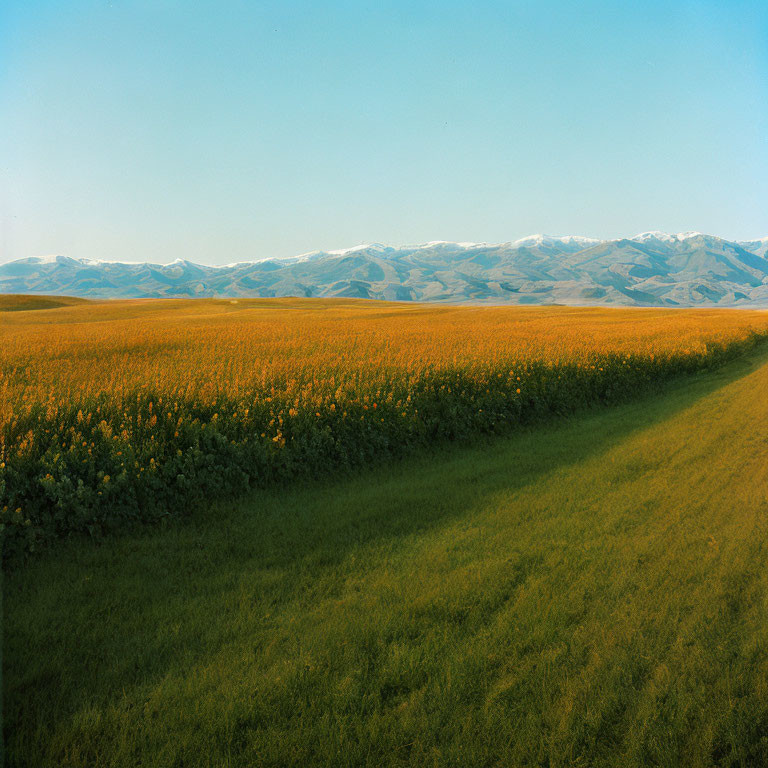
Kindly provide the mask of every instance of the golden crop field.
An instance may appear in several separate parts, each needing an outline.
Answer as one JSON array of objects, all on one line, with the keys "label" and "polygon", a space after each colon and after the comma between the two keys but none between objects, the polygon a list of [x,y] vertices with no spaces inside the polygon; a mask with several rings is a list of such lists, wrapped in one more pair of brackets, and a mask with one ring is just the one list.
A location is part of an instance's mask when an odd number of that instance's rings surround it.
[{"label": "golden crop field", "polygon": [[[98,532],[125,520],[152,520],[185,510],[205,498],[316,475],[402,453],[435,440],[461,440],[550,414],[566,413],[585,405],[625,398],[669,377],[717,364],[751,345],[768,332],[768,313],[721,310],[674,310],[433,306],[336,300],[261,299],[92,302],[35,311],[0,311],[0,507],[8,551],[24,552],[72,531]],[[1,299],[0,309],[18,309],[19,300]]]}]

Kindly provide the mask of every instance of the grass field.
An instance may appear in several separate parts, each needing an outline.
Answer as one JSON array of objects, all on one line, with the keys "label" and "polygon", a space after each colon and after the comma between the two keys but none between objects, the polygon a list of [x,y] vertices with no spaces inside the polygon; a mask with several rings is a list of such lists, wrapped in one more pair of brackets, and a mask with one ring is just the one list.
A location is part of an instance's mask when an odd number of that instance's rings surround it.
[{"label": "grass field", "polygon": [[768,442],[768,356],[759,350],[719,369],[676,380],[655,396],[570,417],[470,446],[434,450],[357,475],[248,496],[236,504],[217,504],[185,521],[101,541],[69,541],[5,577],[5,733],[9,766],[424,766],[758,766],[768,764]]},{"label": "grass field", "polygon": [[[410,454],[439,442],[464,441],[597,404],[620,402],[681,375],[719,365],[750,349],[768,330],[768,313],[719,310],[648,310],[547,307],[456,307],[335,300],[263,299],[90,302],[42,310],[7,312],[0,317],[0,529],[4,532],[6,565],[75,532],[98,536],[132,521],[153,522],[219,499],[281,484],[285,486]],[[45,307],[45,297],[19,297],[36,302]]]},{"label": "grass field", "polygon": [[87,299],[71,297],[28,295],[13,294],[11,295],[0,295],[0,312],[25,311],[32,311],[52,309],[56,309],[64,307],[72,307],[90,303]]}]

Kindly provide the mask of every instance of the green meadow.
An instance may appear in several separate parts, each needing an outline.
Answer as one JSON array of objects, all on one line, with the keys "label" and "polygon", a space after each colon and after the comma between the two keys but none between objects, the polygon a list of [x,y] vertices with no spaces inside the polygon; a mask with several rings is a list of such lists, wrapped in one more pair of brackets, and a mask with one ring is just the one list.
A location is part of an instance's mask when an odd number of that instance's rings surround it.
[{"label": "green meadow", "polygon": [[768,360],[764,349],[714,372],[696,374],[665,387],[664,393],[463,446],[440,449],[358,474],[214,505],[184,521],[92,541],[70,540],[4,577],[4,729],[7,766],[151,767],[254,766],[756,766],[768,764]]}]

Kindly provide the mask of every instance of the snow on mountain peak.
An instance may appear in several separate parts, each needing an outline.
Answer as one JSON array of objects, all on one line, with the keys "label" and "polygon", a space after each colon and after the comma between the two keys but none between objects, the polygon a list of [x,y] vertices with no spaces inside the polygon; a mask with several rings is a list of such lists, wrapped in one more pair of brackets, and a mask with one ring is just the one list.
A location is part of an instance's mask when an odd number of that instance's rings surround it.
[{"label": "snow on mountain peak", "polygon": [[768,258],[768,237],[764,237],[753,240],[743,241],[738,241],[738,245],[750,252],[760,257]]},{"label": "snow on mountain peak", "polygon": [[594,238],[576,235],[571,235],[558,237],[541,234],[535,234],[520,239],[513,242],[512,245],[516,247],[525,246],[535,246],[559,244],[574,245],[578,245],[586,247],[602,242],[601,240]]},{"label": "snow on mountain peak", "polygon": [[703,233],[695,231],[689,231],[673,234],[660,231],[647,231],[628,239],[638,242],[647,242],[653,240],[669,243],[678,242],[704,235]]},{"label": "snow on mountain peak", "polygon": [[66,257],[56,254],[51,254],[47,255],[29,257],[25,259],[21,259],[18,261],[24,261],[37,264],[54,264],[73,260],[68,257]]},{"label": "snow on mountain peak", "polygon": [[433,248],[439,246],[443,246],[465,248],[465,249],[485,245],[484,243],[447,241],[443,240],[436,240],[413,246],[404,246],[403,249],[411,248],[424,249]]},{"label": "snow on mountain peak", "polygon": [[333,255],[345,255],[363,250],[369,249],[370,248],[379,250],[385,247],[380,244],[374,243],[372,244],[361,244],[350,248],[327,251],[328,254]]},{"label": "snow on mountain peak", "polygon": [[442,246],[453,248],[462,248],[466,249],[486,245],[485,243],[465,242],[459,242],[440,240],[437,240],[413,245],[389,246],[380,243],[362,244],[349,248],[332,250],[327,252],[319,251],[315,251],[303,256],[308,256],[325,253],[329,255],[340,256],[346,255],[364,250],[370,250],[382,252],[424,250]]}]

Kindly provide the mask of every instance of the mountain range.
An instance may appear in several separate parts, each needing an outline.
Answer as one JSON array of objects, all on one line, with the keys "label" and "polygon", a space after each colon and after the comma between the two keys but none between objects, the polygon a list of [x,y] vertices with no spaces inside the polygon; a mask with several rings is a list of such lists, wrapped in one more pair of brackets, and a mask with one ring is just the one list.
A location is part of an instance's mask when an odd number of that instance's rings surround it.
[{"label": "mountain range", "polygon": [[577,236],[555,237],[536,235],[512,242],[499,244],[434,241],[422,245],[394,247],[374,243],[336,251],[318,251],[291,258],[242,262],[221,266],[200,265],[180,258],[168,264],[98,261],[60,256],[27,258],[0,264],[0,292],[110,298],[308,296],[481,303],[668,306],[768,306],[768,240],[732,241],[696,232],[674,234],[648,232],[630,238],[606,240]]}]

